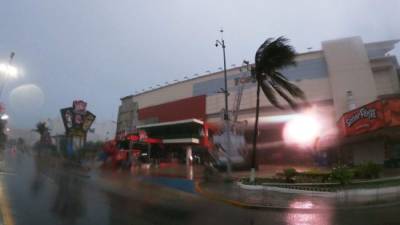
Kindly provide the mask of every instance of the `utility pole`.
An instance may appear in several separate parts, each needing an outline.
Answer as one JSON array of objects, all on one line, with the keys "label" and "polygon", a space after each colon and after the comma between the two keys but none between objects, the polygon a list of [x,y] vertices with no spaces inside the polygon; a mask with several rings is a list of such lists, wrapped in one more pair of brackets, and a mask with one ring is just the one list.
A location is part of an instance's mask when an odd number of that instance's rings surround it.
[{"label": "utility pole", "polygon": [[227,172],[229,177],[231,177],[231,171],[232,173],[231,164],[230,154],[231,148],[230,129],[229,118],[228,97],[229,95],[227,81],[226,59],[225,47],[226,48],[225,42],[223,38],[223,29],[220,30],[221,34],[221,40],[216,40],[215,47],[221,46],[222,48],[223,53],[224,73],[224,89],[223,91],[225,99],[224,121],[224,125],[227,136],[227,149],[225,149],[227,157]]}]

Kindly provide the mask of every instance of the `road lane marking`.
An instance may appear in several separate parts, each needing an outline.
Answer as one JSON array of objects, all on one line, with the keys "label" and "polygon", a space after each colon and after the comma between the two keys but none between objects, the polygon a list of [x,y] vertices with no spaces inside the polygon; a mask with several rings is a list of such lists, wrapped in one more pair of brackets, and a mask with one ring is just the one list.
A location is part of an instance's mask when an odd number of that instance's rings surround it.
[{"label": "road lane marking", "polygon": [[12,215],[10,206],[9,201],[6,195],[5,186],[4,188],[3,183],[0,183],[0,209],[3,219],[4,224],[7,225],[13,225],[15,224],[13,215]]}]

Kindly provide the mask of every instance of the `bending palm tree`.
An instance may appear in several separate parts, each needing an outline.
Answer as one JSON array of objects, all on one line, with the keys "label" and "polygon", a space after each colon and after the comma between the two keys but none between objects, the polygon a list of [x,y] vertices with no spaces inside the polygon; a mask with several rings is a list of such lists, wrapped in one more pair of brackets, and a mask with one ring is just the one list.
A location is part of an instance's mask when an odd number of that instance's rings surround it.
[{"label": "bending palm tree", "polygon": [[260,89],[261,89],[271,104],[278,108],[283,109],[278,100],[276,94],[282,97],[289,105],[293,109],[299,108],[294,99],[299,98],[305,101],[305,96],[303,92],[300,88],[293,84],[282,74],[278,71],[288,66],[295,65],[296,63],[294,59],[296,54],[294,48],[288,44],[289,40],[284,37],[280,37],[275,40],[271,38],[267,39],[258,49],[255,56],[255,65],[251,71],[257,82],[256,114],[255,121],[253,139],[253,144],[251,164],[252,164],[251,181],[254,182],[256,165],[256,157],[255,157],[258,132],[259,104]]}]

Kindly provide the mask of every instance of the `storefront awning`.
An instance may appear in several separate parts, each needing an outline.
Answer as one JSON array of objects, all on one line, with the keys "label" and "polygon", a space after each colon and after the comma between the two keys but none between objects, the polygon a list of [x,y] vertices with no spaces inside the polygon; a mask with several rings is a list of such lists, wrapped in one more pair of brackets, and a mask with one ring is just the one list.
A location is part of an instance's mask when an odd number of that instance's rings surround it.
[{"label": "storefront awning", "polygon": [[144,131],[148,137],[160,139],[162,143],[167,144],[199,144],[201,139],[204,135],[203,127],[204,123],[202,120],[194,119],[189,119],[176,121],[172,121],[157,123],[143,125],[137,126],[137,129]]},{"label": "storefront awning", "polygon": [[199,139],[197,138],[183,138],[179,139],[166,139],[162,140],[162,143],[167,144],[199,144]]},{"label": "storefront awning", "polygon": [[203,125],[204,123],[203,121],[196,119],[187,119],[185,120],[173,121],[150,124],[142,125],[137,126],[137,129],[143,129],[155,127],[168,126],[173,126],[181,124],[191,124],[191,123]]}]

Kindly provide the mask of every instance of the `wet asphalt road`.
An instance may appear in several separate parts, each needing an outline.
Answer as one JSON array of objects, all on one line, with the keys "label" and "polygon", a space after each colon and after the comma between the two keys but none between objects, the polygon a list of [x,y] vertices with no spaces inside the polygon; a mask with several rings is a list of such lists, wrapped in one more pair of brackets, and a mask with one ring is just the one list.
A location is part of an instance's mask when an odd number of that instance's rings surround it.
[{"label": "wet asphalt road", "polygon": [[19,224],[23,225],[32,224],[94,224],[98,225],[107,224],[126,225],[141,224],[176,224],[180,225],[201,224],[269,224],[273,225],[282,224],[298,225],[365,224],[376,224],[383,225],[400,224],[400,206],[394,206],[357,210],[313,212],[306,213],[287,210],[286,211],[245,209],[206,199],[200,196],[156,185],[143,182],[127,174],[121,173],[99,173],[93,172],[91,177],[86,177],[66,169],[56,169],[43,162],[39,162],[30,155],[21,153],[17,154],[5,152],[0,163],[0,201],[1,219],[3,223],[8,225]]}]

